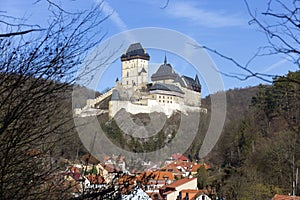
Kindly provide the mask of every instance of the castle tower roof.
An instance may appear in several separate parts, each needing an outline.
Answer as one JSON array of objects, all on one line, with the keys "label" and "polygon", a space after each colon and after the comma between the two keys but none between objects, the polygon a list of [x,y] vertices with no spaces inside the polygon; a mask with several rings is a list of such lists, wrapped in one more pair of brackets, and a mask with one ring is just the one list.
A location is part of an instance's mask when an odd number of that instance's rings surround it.
[{"label": "castle tower roof", "polygon": [[175,80],[179,78],[179,75],[176,73],[175,72],[170,64],[167,63],[167,59],[165,54],[164,62],[158,69],[151,77],[152,82],[153,81],[156,81],[170,79]]},{"label": "castle tower roof", "polygon": [[142,46],[140,43],[132,43],[127,50],[121,57],[121,61],[126,61],[139,58],[142,59],[146,60],[150,60],[150,57],[148,53],[146,53],[146,51]]}]

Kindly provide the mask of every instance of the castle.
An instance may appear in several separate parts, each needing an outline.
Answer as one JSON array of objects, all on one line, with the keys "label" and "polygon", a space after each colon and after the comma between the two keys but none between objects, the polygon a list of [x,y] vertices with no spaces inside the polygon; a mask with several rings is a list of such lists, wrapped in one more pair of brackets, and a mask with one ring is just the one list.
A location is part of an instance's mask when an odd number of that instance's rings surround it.
[{"label": "castle", "polygon": [[199,111],[206,112],[206,109],[201,108],[201,85],[197,75],[193,78],[186,76],[181,76],[175,72],[172,66],[167,61],[166,55],[163,63],[151,77],[151,82],[148,81],[149,71],[148,63],[150,59],[149,55],[139,42],[130,45],[121,57],[122,67],[122,81],[116,80],[116,86],[106,93],[95,99],[88,100],[86,108],[96,108],[100,101],[109,96],[111,96],[109,103],[109,116],[114,117],[119,110],[124,109],[128,112],[134,114],[141,113],[162,112],[169,116],[175,111],[177,110],[185,113],[189,111]]}]

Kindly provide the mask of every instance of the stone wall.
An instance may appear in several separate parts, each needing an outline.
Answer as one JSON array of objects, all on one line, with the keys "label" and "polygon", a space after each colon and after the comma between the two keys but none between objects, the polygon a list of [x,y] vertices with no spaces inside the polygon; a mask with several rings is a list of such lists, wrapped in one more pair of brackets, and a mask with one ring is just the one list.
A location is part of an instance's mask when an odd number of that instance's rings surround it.
[{"label": "stone wall", "polygon": [[181,88],[185,94],[184,97],[184,104],[189,106],[193,106],[200,107],[201,105],[201,93],[194,91],[183,87]]}]

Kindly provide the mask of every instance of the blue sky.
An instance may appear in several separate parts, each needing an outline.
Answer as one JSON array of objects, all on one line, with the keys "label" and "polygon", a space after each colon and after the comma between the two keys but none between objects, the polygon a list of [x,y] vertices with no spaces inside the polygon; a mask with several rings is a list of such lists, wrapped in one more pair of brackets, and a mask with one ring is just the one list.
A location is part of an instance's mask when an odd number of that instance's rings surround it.
[{"label": "blue sky", "polygon": [[[241,0],[230,0],[226,1],[216,0],[204,0],[200,1],[196,0],[170,0],[167,7],[163,9],[167,1],[161,0],[150,0],[146,1],[138,0],[105,0],[103,6],[103,10],[104,14],[112,14],[108,20],[103,24],[103,29],[107,34],[106,39],[123,31],[137,28],[150,27],[157,27],[166,28],[178,31],[192,38],[201,44],[217,50],[230,57],[234,58],[240,63],[245,64],[255,53],[259,47],[266,44],[266,39],[264,34],[254,25],[248,25],[250,18],[245,3]],[[49,15],[46,4],[42,1],[34,5],[35,0],[0,0],[0,11],[5,11],[7,15],[27,18],[29,22],[43,25],[47,23],[47,19]],[[278,55],[278,56],[258,58],[249,66],[252,70],[272,74],[282,74],[298,69],[288,62],[284,56]],[[183,59],[169,52],[166,52],[169,61],[178,73],[193,76],[197,73],[201,76],[198,72]],[[100,90],[114,85],[115,78],[120,77],[121,63],[118,59],[106,72],[103,76],[98,88]],[[88,8],[98,1],[92,0],[61,0],[56,2],[67,10],[79,10]],[[252,78],[246,81],[242,81],[222,76],[225,89],[245,87],[258,84],[263,82],[255,78]],[[213,54],[209,53],[219,70],[226,73],[244,73],[236,67],[228,62]],[[150,49],[148,51],[151,57],[150,63],[162,63],[165,51]],[[256,10],[258,14],[266,8],[267,1],[248,0],[248,2],[252,10]],[[209,92],[205,87],[205,83],[202,79],[203,91],[205,97]]]}]

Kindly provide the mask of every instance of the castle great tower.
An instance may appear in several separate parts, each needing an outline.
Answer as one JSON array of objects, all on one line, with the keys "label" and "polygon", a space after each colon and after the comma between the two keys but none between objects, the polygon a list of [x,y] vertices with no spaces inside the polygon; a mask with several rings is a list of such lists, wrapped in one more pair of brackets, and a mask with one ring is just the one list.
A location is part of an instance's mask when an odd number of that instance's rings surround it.
[{"label": "castle great tower", "polygon": [[124,88],[128,88],[137,87],[148,83],[148,61],[150,60],[150,56],[142,46],[140,43],[135,43],[130,45],[126,52],[121,56],[122,68],[122,84]]}]

